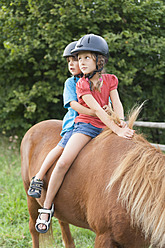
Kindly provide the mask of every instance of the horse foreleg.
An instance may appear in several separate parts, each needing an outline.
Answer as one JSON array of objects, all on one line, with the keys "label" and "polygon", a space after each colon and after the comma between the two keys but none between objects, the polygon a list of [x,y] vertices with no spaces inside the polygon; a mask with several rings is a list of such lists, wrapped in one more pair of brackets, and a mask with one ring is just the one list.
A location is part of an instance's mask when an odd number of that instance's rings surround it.
[{"label": "horse foreleg", "polygon": [[28,208],[30,216],[29,223],[29,228],[32,238],[32,240],[33,248],[39,248],[39,233],[36,231],[35,226],[36,220],[38,216],[38,209],[40,206],[34,198],[28,196],[27,198]]},{"label": "horse foreleg", "polygon": [[72,237],[71,234],[70,230],[69,225],[68,223],[65,223],[61,221],[59,221],[59,222],[61,229],[63,241],[65,245],[65,248],[75,248],[75,245]]},{"label": "horse foreleg", "polygon": [[110,233],[104,233],[102,234],[96,235],[95,244],[94,248],[121,248],[123,247],[113,241],[110,235]]}]

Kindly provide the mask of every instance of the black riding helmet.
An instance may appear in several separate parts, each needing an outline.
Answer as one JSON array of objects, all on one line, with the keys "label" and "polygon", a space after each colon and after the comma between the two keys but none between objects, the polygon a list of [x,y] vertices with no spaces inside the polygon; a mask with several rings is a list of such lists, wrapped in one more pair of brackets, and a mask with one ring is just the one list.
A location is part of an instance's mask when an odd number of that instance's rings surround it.
[{"label": "black riding helmet", "polygon": [[101,54],[105,56],[108,60],[109,54],[109,50],[108,45],[104,38],[103,38],[100,36],[93,34],[88,34],[79,39],[75,47],[71,52],[71,54],[75,54],[80,52],[81,51],[89,51]]},{"label": "black riding helmet", "polygon": [[77,43],[77,41],[73,41],[75,42],[72,42],[66,46],[65,50],[64,48],[63,57],[65,57],[66,58],[70,56],[74,56],[75,55],[71,54],[71,52],[75,47]]},{"label": "black riding helmet", "polygon": [[105,62],[107,62],[109,57],[109,50],[108,45],[104,38],[103,38],[100,36],[93,34],[88,34],[79,39],[75,47],[71,52],[72,55],[77,54],[82,51],[87,51],[94,52],[96,55],[96,70],[90,75],[86,75],[86,78],[87,76],[90,80],[97,72],[101,72],[103,69],[103,67],[99,69],[98,68],[98,54],[99,54],[103,55],[106,59]]}]

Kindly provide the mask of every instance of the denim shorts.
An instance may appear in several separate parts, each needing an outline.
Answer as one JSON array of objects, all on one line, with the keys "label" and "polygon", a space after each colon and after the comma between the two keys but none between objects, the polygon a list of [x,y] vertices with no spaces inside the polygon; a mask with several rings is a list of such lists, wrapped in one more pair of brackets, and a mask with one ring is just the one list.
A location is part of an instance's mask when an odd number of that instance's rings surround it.
[{"label": "denim shorts", "polygon": [[63,136],[59,142],[58,145],[64,148],[66,145],[68,141],[72,135],[73,131],[73,128],[72,130],[65,132]]},{"label": "denim shorts", "polygon": [[92,138],[94,138],[101,133],[103,129],[102,128],[98,128],[90,124],[91,123],[77,122],[79,123],[75,123],[73,131],[73,135],[75,133],[80,133],[90,136]]}]

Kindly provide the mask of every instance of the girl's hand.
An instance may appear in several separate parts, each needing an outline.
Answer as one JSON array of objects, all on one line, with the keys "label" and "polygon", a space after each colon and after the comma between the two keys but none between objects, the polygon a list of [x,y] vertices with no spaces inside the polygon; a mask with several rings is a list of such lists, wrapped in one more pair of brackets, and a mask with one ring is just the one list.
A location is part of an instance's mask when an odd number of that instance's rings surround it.
[{"label": "girl's hand", "polygon": [[104,105],[103,108],[106,113],[110,115],[111,114],[110,107],[109,105]]},{"label": "girl's hand", "polygon": [[135,132],[135,130],[133,130],[127,127],[123,127],[125,128],[119,128],[116,133],[118,136],[128,139],[131,139],[133,136]]},{"label": "girl's hand", "polygon": [[120,119],[120,124],[118,125],[122,128],[123,128],[127,127],[127,123],[123,120]]}]

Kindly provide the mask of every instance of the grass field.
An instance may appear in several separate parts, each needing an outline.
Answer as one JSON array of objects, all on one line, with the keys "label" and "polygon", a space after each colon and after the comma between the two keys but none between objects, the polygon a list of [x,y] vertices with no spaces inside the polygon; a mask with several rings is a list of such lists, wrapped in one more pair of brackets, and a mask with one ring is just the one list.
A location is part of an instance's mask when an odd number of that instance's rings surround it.
[{"label": "grass field", "polygon": [[[23,186],[21,175],[20,164],[21,164],[17,137],[15,136],[8,139],[4,137],[0,137],[0,201],[0,248],[28,248],[32,247],[32,243],[28,225],[29,218],[26,200],[26,195]],[[94,247],[95,234],[87,230],[71,226],[71,230],[73,237],[75,241],[76,248],[90,248]],[[53,218],[53,233],[55,241],[54,247],[60,248],[64,247],[62,243],[62,239],[59,224],[58,226],[58,221]]]}]

